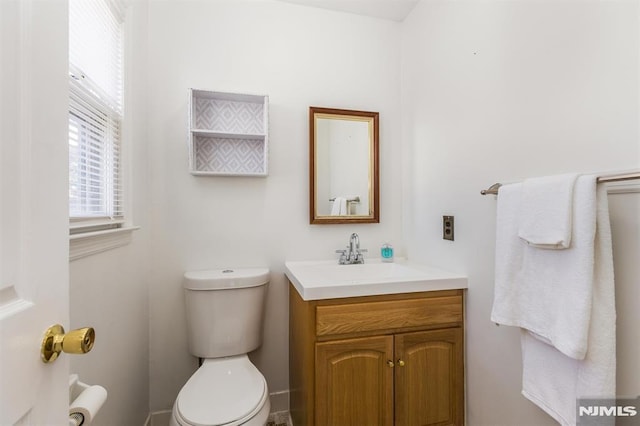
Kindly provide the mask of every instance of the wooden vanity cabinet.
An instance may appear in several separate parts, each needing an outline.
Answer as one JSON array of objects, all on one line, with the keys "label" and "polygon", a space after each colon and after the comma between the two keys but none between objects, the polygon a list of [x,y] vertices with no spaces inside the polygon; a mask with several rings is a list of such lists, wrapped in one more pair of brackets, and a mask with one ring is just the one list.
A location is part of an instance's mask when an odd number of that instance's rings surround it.
[{"label": "wooden vanity cabinet", "polygon": [[290,286],[290,410],[294,425],[341,426],[408,425],[464,425],[463,325],[463,290],[454,290],[309,301],[303,301],[293,286]]},{"label": "wooden vanity cabinet", "polygon": [[393,338],[389,336],[376,336],[371,337],[323,342],[316,344],[316,387],[317,391],[315,400],[316,424],[321,425],[393,425],[393,369],[386,364],[393,359]]}]

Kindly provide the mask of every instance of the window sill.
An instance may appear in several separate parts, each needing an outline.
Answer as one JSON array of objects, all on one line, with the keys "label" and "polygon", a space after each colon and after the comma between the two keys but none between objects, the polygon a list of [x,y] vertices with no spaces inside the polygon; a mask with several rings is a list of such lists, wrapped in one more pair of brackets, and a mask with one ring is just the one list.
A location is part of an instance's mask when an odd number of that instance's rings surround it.
[{"label": "window sill", "polygon": [[119,228],[71,235],[69,238],[69,261],[73,261],[85,257],[129,244],[131,241],[131,236],[133,231],[140,229],[138,225]]}]

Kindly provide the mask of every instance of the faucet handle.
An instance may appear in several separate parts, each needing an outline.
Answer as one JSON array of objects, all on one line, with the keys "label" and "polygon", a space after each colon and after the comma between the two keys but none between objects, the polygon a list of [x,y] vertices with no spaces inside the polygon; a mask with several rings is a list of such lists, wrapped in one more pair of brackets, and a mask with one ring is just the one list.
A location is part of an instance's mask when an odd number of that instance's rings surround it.
[{"label": "faucet handle", "polygon": [[347,249],[342,249],[344,250],[335,250],[335,253],[340,253],[339,264],[342,265],[346,264],[347,258]]}]

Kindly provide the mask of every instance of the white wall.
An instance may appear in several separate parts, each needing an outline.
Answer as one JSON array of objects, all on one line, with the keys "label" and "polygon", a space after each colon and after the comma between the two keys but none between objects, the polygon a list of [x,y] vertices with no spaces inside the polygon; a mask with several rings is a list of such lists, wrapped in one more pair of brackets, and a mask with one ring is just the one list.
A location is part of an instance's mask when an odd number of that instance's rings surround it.
[{"label": "white wall", "polygon": [[126,75],[125,88],[125,121],[123,125],[123,156],[128,194],[126,209],[134,225],[142,226],[140,230],[134,231],[131,244],[70,262],[70,315],[72,328],[91,326],[96,329],[96,342],[92,352],[82,357],[70,356],[70,372],[79,374],[81,380],[87,383],[104,385],[109,394],[106,402],[92,423],[96,426],[127,425],[142,425],[149,412],[149,339],[148,279],[149,224],[147,218],[148,200],[146,114],[146,27],[147,15],[145,2],[134,2],[127,12],[125,58]]},{"label": "white wall", "polygon": [[[178,391],[197,367],[197,360],[188,353],[185,332],[185,310],[180,278],[185,270],[226,267],[267,266],[272,272],[266,311],[264,345],[250,357],[264,374],[272,392],[288,390],[288,288],[283,272],[284,260],[335,258],[334,250],[347,244],[350,233],[359,232],[362,244],[373,257],[386,239],[395,244],[402,254],[401,236],[400,159],[400,28],[398,23],[266,0],[261,2],[223,0],[219,1],[151,1],[149,7],[149,72],[148,79],[149,161],[151,205],[150,359],[151,410],[170,409]],[[379,111],[381,123],[381,224],[352,225],[309,225],[308,154],[308,107],[313,106]],[[269,176],[265,178],[224,177],[195,177],[188,174],[187,138],[187,88],[195,88],[270,95],[270,133]]]},{"label": "white wall", "polygon": [[102,385],[108,390],[108,398],[92,424],[96,426],[125,425],[142,425],[148,414],[149,389],[148,354],[148,315],[146,278],[140,264],[144,259],[139,230],[132,243],[124,247],[70,262],[70,301],[71,327],[76,328],[91,326],[96,330],[96,342],[91,352],[83,356],[73,356],[70,362],[70,372],[78,374],[84,383]]},{"label": "white wall", "polygon": [[[453,2],[436,0],[419,2],[402,27],[402,122],[404,161],[408,168],[403,178],[405,234],[409,257],[469,274],[467,308],[467,420],[469,425],[555,425],[551,418],[521,396],[521,358],[518,330],[494,326],[489,319],[492,304],[496,202],[493,197],[482,197],[478,192],[495,182],[513,182],[529,177],[573,171],[590,172],[636,169],[640,166],[638,90],[638,6],[636,1],[598,2],[556,1],[552,2],[464,1]],[[455,242],[441,240],[441,215],[455,215]],[[638,313],[619,306],[619,326],[639,321]],[[628,264],[627,279],[617,282],[618,289],[637,286],[637,270]],[[618,344],[623,359],[638,348]],[[637,237],[628,242],[616,241],[617,247],[638,244]],[[635,378],[639,367],[626,362]]]}]

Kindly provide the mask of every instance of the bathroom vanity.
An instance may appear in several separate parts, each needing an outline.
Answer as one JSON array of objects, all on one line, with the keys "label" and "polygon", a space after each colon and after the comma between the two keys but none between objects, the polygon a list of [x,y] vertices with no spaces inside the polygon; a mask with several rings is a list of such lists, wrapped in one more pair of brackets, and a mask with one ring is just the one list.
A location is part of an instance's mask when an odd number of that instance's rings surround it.
[{"label": "bathroom vanity", "polygon": [[[464,425],[464,299],[465,277],[433,268],[399,264],[342,265],[340,270],[326,263],[326,286],[322,286],[324,268],[309,262],[287,262],[286,267],[290,285],[289,293],[290,391],[290,410],[294,425]],[[317,273],[314,279],[308,274],[309,268]],[[345,279],[340,282],[340,273],[344,273]]]}]

